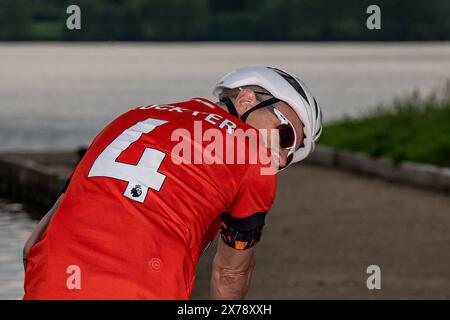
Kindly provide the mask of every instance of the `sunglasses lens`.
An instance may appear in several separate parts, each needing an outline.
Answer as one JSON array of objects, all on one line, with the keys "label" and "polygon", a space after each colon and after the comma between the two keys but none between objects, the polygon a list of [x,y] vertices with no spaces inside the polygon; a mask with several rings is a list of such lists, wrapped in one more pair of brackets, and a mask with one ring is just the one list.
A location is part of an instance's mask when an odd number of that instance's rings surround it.
[{"label": "sunglasses lens", "polygon": [[293,146],[295,139],[295,134],[294,130],[291,125],[286,124],[282,124],[277,127],[279,131],[280,141],[280,147],[283,148],[288,148]]}]

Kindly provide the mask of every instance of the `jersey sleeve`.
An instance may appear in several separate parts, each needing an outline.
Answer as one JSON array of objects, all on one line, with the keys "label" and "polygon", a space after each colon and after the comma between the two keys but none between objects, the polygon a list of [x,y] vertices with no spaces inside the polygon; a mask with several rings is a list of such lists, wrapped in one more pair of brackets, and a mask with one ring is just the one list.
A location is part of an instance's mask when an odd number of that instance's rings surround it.
[{"label": "jersey sleeve", "polygon": [[276,189],[276,175],[265,175],[261,173],[261,166],[257,165],[250,165],[240,185],[232,205],[229,211],[222,214],[221,237],[227,245],[234,248],[243,250],[253,247],[260,239],[263,227],[265,223],[265,217],[272,205],[275,197]]}]

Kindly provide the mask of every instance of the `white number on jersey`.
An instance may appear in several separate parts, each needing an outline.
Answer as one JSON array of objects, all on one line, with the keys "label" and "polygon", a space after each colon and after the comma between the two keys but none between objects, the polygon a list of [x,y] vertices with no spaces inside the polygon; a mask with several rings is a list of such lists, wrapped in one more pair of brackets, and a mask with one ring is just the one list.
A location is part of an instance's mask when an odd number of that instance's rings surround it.
[{"label": "white number on jersey", "polygon": [[95,161],[87,177],[109,177],[129,182],[123,195],[135,201],[143,203],[146,197],[149,188],[159,191],[166,177],[157,171],[166,155],[162,151],[146,147],[137,165],[128,164],[116,161],[120,154],[128,148],[133,143],[140,139],[142,135],[150,132],[158,126],[162,125],[168,122],[163,120],[149,118],[144,121],[137,123],[123,132],[109,145],[104,150]]}]

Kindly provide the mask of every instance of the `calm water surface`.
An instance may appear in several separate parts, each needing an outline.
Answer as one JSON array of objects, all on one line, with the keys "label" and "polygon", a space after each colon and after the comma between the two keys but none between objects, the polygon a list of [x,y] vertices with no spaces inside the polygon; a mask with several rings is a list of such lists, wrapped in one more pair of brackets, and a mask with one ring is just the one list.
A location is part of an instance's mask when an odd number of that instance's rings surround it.
[{"label": "calm water surface", "polygon": [[343,43],[323,44],[300,43],[296,44],[265,43],[247,44],[220,43],[212,44],[117,44],[0,44],[0,150],[11,149],[66,149],[89,143],[98,131],[108,122],[131,107],[156,103],[167,103],[184,100],[196,96],[211,98],[212,85],[224,74],[238,67],[252,65],[268,65],[287,69],[299,75],[310,87],[323,108],[325,120],[329,121],[347,115],[356,116],[378,103],[389,102],[392,98],[418,89],[422,92],[429,92],[433,87],[441,85],[450,77],[450,43],[416,43],[398,44],[394,43],[350,44]]},{"label": "calm water surface", "polygon": [[24,273],[22,261],[22,249],[25,242],[37,223],[37,221],[31,219],[19,203],[10,203],[0,198],[0,289],[0,299],[20,299],[23,295],[23,285]]}]

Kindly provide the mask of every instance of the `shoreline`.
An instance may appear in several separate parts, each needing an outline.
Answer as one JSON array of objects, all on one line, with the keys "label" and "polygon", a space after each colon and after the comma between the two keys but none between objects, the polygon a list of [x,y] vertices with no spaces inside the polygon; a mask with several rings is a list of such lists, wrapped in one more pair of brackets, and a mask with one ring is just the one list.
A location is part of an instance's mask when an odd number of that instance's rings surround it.
[{"label": "shoreline", "polygon": [[[83,153],[83,149],[68,151],[44,151],[22,152],[8,152],[0,153],[0,197],[41,209],[50,208],[59,195],[60,191],[66,180],[68,175],[76,165]],[[391,160],[384,158],[374,158],[361,153],[346,151],[320,145],[316,150],[304,163],[308,165],[323,167],[330,167],[341,170],[349,171],[356,174],[400,184],[409,185],[445,193],[450,192],[450,168],[427,164],[408,162],[401,162],[397,165]]]},{"label": "shoreline", "polygon": [[58,196],[63,185],[66,180],[69,173],[75,166],[78,160],[78,156],[77,151],[68,152],[65,151],[61,152],[27,152],[0,153],[0,197],[42,209],[47,209],[51,207]]},{"label": "shoreline", "polygon": [[424,163],[420,163],[409,161],[402,161],[397,164],[391,159],[383,157],[372,157],[362,153],[344,150],[323,146],[319,146],[305,162],[317,165],[341,169],[368,176],[373,177],[392,182],[445,192],[450,192],[450,168]]}]

